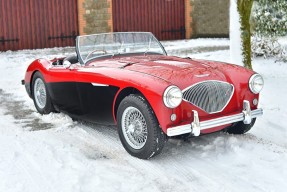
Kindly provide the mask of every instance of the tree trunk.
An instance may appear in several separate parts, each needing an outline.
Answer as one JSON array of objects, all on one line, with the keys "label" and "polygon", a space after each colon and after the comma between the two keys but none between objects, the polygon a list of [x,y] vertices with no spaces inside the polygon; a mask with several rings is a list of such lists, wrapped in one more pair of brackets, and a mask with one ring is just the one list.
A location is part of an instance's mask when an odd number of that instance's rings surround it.
[{"label": "tree trunk", "polygon": [[250,18],[253,2],[253,0],[237,0],[237,6],[240,17],[241,31],[242,47],[242,51],[244,67],[251,69],[252,69],[251,56],[251,39],[250,22]]}]

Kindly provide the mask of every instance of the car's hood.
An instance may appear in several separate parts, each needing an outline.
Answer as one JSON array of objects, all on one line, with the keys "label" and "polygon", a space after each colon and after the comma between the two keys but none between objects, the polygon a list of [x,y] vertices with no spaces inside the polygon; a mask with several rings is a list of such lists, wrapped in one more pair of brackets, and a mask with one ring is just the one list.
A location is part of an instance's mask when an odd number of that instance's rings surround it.
[{"label": "car's hood", "polygon": [[152,57],[148,59],[146,58],[129,58],[121,59],[121,63],[126,63],[126,67],[122,67],[126,70],[129,70],[147,74],[163,79],[182,88],[186,88],[186,87],[191,85],[191,84],[205,80],[214,80],[227,81],[227,78],[223,72],[216,67],[212,66],[206,62],[197,60],[178,58],[180,57],[170,57],[168,56],[160,57]]},{"label": "car's hood", "polygon": [[[91,63],[86,67],[85,71],[93,72],[97,73],[99,69],[103,70],[110,69],[104,73],[107,75],[112,71],[112,75],[110,76],[115,76],[115,73],[122,77],[124,71],[129,72],[125,78],[130,81],[131,72],[135,73],[132,78],[134,82],[141,81],[140,79],[134,79],[137,77],[136,73],[147,75],[178,86],[179,88],[184,89],[195,83],[208,80],[215,80],[227,82],[240,86],[240,82],[247,82],[253,72],[242,67],[235,65],[227,65],[225,63],[214,61],[190,59],[191,58],[182,58],[170,56],[145,56],[123,57],[118,58],[106,59],[100,61],[96,61]],[[117,69],[115,70],[110,70],[111,69]]]}]

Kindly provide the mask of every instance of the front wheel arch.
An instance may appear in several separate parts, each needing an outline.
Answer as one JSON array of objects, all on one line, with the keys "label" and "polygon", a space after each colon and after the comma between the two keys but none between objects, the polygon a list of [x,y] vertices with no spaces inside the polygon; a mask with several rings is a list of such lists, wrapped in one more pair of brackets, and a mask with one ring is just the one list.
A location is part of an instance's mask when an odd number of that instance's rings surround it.
[{"label": "front wheel arch", "polygon": [[132,94],[135,94],[140,95],[145,98],[143,94],[137,89],[132,87],[127,87],[123,89],[118,93],[114,103],[113,112],[113,114],[116,121],[117,117],[117,112],[120,104],[123,99],[128,96]]}]

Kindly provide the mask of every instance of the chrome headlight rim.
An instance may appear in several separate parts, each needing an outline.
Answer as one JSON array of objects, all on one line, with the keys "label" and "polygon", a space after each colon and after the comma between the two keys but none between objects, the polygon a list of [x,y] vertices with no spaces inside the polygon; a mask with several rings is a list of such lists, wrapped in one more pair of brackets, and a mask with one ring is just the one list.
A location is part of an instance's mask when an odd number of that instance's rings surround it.
[{"label": "chrome headlight rim", "polygon": [[[183,95],[181,90],[176,86],[174,85],[170,85],[172,86],[167,87],[165,91],[164,92],[163,97],[163,101],[166,107],[170,108],[174,108],[178,107],[181,103],[183,99]],[[173,95],[176,94],[178,95]],[[171,100],[174,99],[176,100]]]},{"label": "chrome headlight rim", "polygon": [[[257,94],[259,94],[263,88],[264,84],[264,80],[262,76],[260,74],[256,73],[257,74],[254,74],[250,77],[249,82],[249,89],[250,89],[252,93]],[[258,82],[258,80],[262,82],[262,83],[261,87],[257,88],[259,87],[255,87],[256,81]],[[257,84],[258,86],[258,83]]]}]

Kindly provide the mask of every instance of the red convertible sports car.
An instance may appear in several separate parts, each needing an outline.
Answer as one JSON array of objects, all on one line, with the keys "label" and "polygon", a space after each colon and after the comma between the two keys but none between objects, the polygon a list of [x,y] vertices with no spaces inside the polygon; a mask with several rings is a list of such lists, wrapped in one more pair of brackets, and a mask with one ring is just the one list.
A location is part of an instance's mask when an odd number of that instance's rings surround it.
[{"label": "red convertible sports car", "polygon": [[33,100],[37,111],[41,114],[47,114],[53,112],[65,112],[73,118],[108,125],[117,125],[120,139],[127,152],[136,157],[143,159],[148,159],[160,153],[167,139],[174,136],[187,135],[197,136],[222,130],[235,134],[242,134],[250,130],[254,124],[257,117],[263,115],[263,110],[258,107],[259,94],[264,84],[262,76],[248,69],[235,65],[213,61],[167,56],[166,52],[162,45],[151,33],[141,32],[129,32],[127,33],[112,33],[78,36],[76,40],[76,55],[51,60],[37,59],[29,65],[23,81],[28,94]]}]

